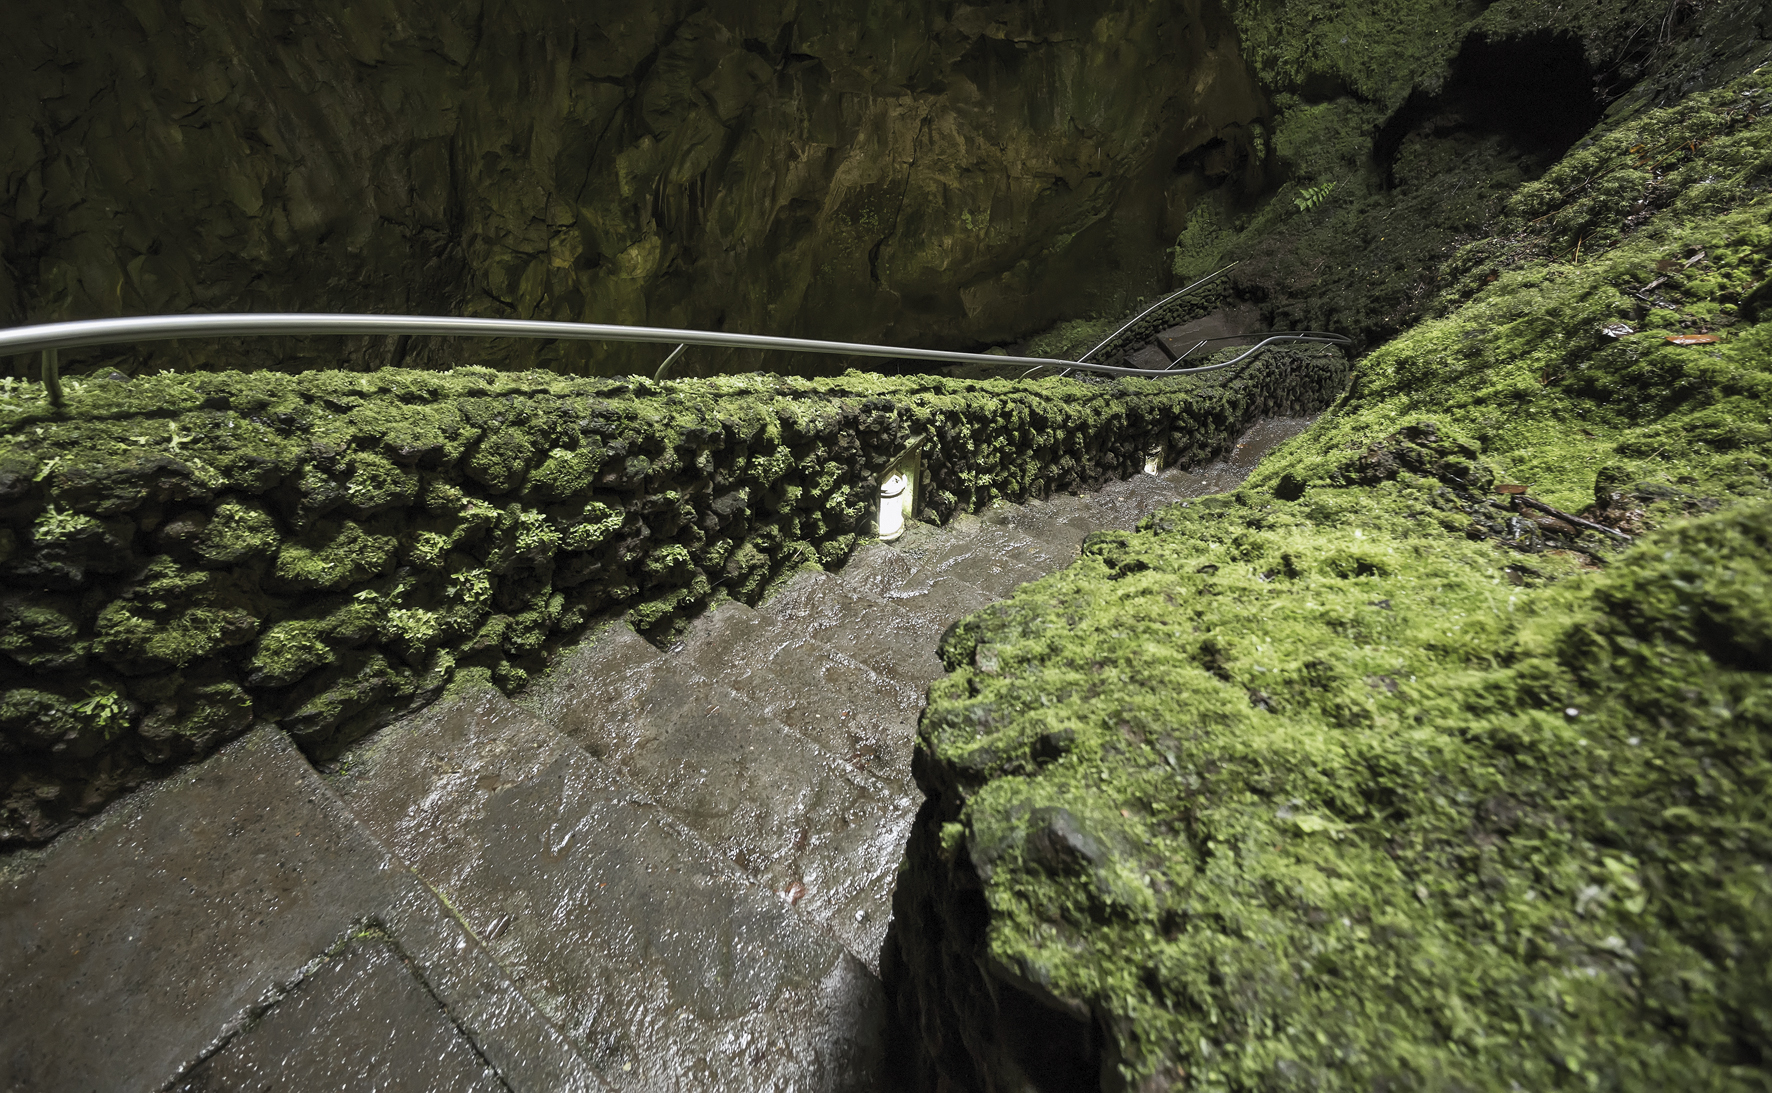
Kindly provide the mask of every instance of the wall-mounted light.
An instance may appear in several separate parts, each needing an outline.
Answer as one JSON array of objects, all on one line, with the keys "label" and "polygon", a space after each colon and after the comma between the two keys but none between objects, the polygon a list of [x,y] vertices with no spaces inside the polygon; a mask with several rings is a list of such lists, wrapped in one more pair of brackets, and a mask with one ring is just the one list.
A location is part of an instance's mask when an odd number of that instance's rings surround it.
[{"label": "wall-mounted light", "polygon": [[915,519],[917,495],[921,477],[921,462],[918,450],[924,441],[919,437],[889,465],[879,480],[880,492],[877,532],[880,541],[891,542],[902,536],[907,525]]}]

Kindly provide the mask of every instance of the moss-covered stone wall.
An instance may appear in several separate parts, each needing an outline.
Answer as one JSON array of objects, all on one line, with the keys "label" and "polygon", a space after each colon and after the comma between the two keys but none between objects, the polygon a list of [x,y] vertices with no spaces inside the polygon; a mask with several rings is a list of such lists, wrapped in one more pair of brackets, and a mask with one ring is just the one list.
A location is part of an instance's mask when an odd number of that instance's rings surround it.
[{"label": "moss-covered stone wall", "polygon": [[1333,349],[1270,353],[1229,379],[1097,383],[890,379],[857,373],[820,381],[758,376],[662,383],[484,371],[179,375],[73,382],[66,412],[51,411],[36,384],[0,387],[0,768],[5,770],[2,843],[40,840],[134,782],[206,753],[258,720],[280,722],[312,757],[326,757],[386,718],[431,698],[467,669],[515,690],[589,620],[623,610],[640,631],[659,638],[716,595],[756,602],[774,580],[802,565],[840,565],[877,511],[877,475],[919,439],[925,519],[939,521],[993,502],[1086,487],[1140,471],[1147,448],[1165,444],[1172,463],[1216,458],[1254,416],[1320,409],[1345,381],[1346,363]]}]

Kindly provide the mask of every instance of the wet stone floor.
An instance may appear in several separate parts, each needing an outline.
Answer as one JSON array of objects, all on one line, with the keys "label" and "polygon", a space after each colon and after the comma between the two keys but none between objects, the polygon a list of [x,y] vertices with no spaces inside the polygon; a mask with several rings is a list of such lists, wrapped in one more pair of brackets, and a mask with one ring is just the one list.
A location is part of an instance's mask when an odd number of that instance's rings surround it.
[{"label": "wet stone floor", "polygon": [[804,573],[756,609],[728,601],[703,614],[678,646],[662,652],[619,623],[592,634],[517,702],[487,691],[441,704],[374,734],[323,775],[275,728],[259,728],[196,766],[138,792],[45,848],[0,860],[0,1090],[39,1093],[108,1090],[875,1090],[896,1088],[884,1050],[886,1005],[876,973],[902,848],[921,799],[909,771],[924,690],[942,671],[935,646],[949,623],[1070,562],[1090,530],[1127,527],[1171,500],[1234,489],[1264,452],[1306,424],[1289,418],[1257,424],[1226,463],[1116,482],[1098,493],[995,509],[859,550],[840,571]]}]

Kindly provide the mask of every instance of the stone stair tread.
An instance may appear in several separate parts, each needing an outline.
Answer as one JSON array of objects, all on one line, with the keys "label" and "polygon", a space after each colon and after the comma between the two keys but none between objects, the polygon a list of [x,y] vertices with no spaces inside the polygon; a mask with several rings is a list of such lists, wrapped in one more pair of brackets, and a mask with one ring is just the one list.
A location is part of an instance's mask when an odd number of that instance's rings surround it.
[{"label": "stone stair tread", "polygon": [[1044,509],[1040,515],[1052,522],[1085,537],[1100,527],[1094,518],[1096,514],[1087,496],[1062,493],[1050,495],[1043,503]]},{"label": "stone stair tread", "polygon": [[960,512],[947,523],[939,525],[907,521],[903,533],[891,546],[902,555],[917,563],[932,553],[946,549],[954,543],[977,534],[983,525],[975,515]]},{"label": "stone stair tread", "polygon": [[884,1003],[879,981],[818,919],[757,884],[617,772],[494,692],[485,692],[386,729],[353,752],[338,779],[340,793],[353,809],[438,891],[615,1088],[625,1089],[870,1089],[880,1081]]},{"label": "stone stair tread", "polygon": [[755,881],[787,895],[820,918],[870,967],[876,965],[887,922],[898,857],[919,803],[913,786],[888,783],[829,753],[802,734],[768,716],[721,678],[707,676],[669,657],[658,666],[650,689],[633,701],[613,708],[591,701],[560,709],[557,728],[591,755],[612,764],[641,791]]},{"label": "stone stair tread", "polygon": [[996,505],[983,516],[984,522],[1008,527],[1027,534],[1051,546],[1067,562],[1074,559],[1081,543],[1088,532],[1064,522],[1058,511],[1046,501],[1030,500],[1021,505]]},{"label": "stone stair tread", "polygon": [[1174,468],[1163,471],[1159,477],[1175,491],[1178,499],[1182,499],[1232,491],[1246,478],[1246,472],[1235,467],[1228,461],[1219,461],[1207,465],[1184,469]]},{"label": "stone stair tread", "polygon": [[629,708],[651,685],[658,668],[664,661],[666,654],[633,630],[624,620],[618,619],[563,653],[549,670],[544,680],[531,687],[524,697],[524,705],[545,723],[556,724],[568,708]]},{"label": "stone stair tread", "polygon": [[1156,482],[1156,476],[1141,474],[1134,479],[1111,483],[1089,498],[1090,518],[1099,530],[1130,530],[1153,508],[1165,503],[1175,495],[1172,489]]},{"label": "stone stair tread", "polygon": [[[888,594],[888,603],[910,616],[920,632],[933,634],[936,641],[957,620],[1000,599],[950,574],[939,576],[929,582],[919,582]],[[925,686],[933,677],[923,681]]]},{"label": "stone stair tread", "polygon": [[883,675],[789,626],[783,627],[766,604],[760,611],[729,601],[703,617],[710,625],[698,624],[670,662],[672,672],[687,669],[705,677],[722,679],[759,711],[812,740],[830,754],[886,782],[899,795],[916,793],[910,778],[910,757],[923,700],[921,689]]},{"label": "stone stair tread", "polygon": [[836,575],[847,586],[862,594],[882,598],[889,592],[901,586],[916,569],[919,559],[899,549],[893,544],[873,542],[858,547]]},{"label": "stone stair tread", "polygon": [[[243,1031],[269,1001],[272,1014],[303,992],[306,969],[320,976],[325,958],[371,922],[398,946],[406,968],[442,1006],[453,1034],[435,1024],[391,1046],[329,1040],[340,1073],[370,1062],[360,1051],[373,1049],[415,1078],[440,1061],[433,1050],[462,1036],[508,1087],[517,1090],[598,1090],[606,1087],[559,1029],[531,1004],[499,965],[437,898],[354,818],[284,735],[260,727],[192,767],[132,794],[37,855],[13,859],[0,877],[0,936],[10,939],[3,955],[6,990],[0,993],[0,1052],[10,1088],[39,1090],[158,1089],[196,1074],[193,1064],[252,1048]],[[343,969],[364,995],[356,1020],[383,1023],[409,1015],[410,993],[373,992],[374,968]]]},{"label": "stone stair tread", "polygon": [[901,591],[909,592],[942,576],[954,577],[980,590],[994,600],[1006,597],[1018,586],[1055,570],[1069,560],[1061,550],[1017,529],[1002,525],[987,525],[981,532],[925,560]]},{"label": "stone stair tread", "polygon": [[[941,621],[950,601],[942,599],[934,611],[913,609],[899,600],[896,592],[883,599],[858,590],[830,573],[811,572],[799,575],[763,607],[782,628],[813,638],[882,675],[920,689],[946,671],[935,652],[940,636],[951,620]],[[957,583],[943,590],[958,593],[965,590]],[[916,606],[927,609],[932,603],[923,601]]]},{"label": "stone stair tread", "polygon": [[478,1054],[424,987],[403,965],[399,952],[386,939],[355,938],[219,1051],[196,1066],[173,1088],[173,1093],[272,1087],[297,1075],[302,1089],[373,1089],[412,1093],[446,1089],[463,1093],[494,1093],[508,1088]]}]

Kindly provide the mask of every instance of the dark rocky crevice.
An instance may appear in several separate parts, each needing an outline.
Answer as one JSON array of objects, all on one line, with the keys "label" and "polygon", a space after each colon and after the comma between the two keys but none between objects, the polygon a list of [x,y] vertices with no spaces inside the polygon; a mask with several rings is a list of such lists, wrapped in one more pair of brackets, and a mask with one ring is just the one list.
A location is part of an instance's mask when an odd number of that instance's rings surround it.
[{"label": "dark rocky crevice", "polygon": [[987,929],[990,917],[981,882],[965,850],[942,847],[942,826],[960,821],[961,795],[934,783],[942,777],[919,748],[914,760],[916,777],[927,798],[916,819],[894,895],[894,919],[881,957],[881,975],[893,1007],[891,1056],[908,1061],[910,1088],[988,1093],[1061,1093],[1117,1086],[1117,1075],[1103,1065],[1107,1038],[1086,1006],[1063,1000],[988,958]]},{"label": "dark rocky crevice", "polygon": [[1600,120],[1603,108],[1582,43],[1572,36],[1538,32],[1516,38],[1492,39],[1477,34],[1468,39],[1451,65],[1449,76],[1437,94],[1417,90],[1375,135],[1372,152],[1388,187],[1396,187],[1395,160],[1406,138],[1443,139],[1457,135],[1468,139],[1496,135],[1521,163],[1525,177],[1536,178]]}]

